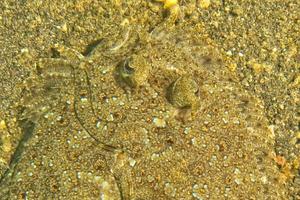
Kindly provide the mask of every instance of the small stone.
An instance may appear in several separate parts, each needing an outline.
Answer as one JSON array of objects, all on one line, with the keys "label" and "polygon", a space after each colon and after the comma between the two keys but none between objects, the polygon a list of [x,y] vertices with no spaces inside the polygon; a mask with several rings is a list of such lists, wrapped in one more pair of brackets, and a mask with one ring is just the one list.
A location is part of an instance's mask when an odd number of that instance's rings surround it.
[{"label": "small stone", "polygon": [[81,177],[81,172],[77,172],[77,178],[80,179]]},{"label": "small stone", "polygon": [[251,182],[255,182],[256,180],[255,176],[252,174],[250,174],[250,178]]},{"label": "small stone", "polygon": [[170,9],[172,7],[177,5],[178,3],[178,1],[176,0],[164,0],[164,8],[166,9]]},{"label": "small stone", "polygon": [[300,85],[300,75],[298,75],[290,85],[290,87],[299,87]]},{"label": "small stone", "polygon": [[153,122],[157,127],[161,128],[165,128],[166,126],[166,121],[165,120],[160,118],[155,117],[153,118]]},{"label": "small stone", "polygon": [[191,140],[193,145],[197,145],[197,141],[196,138],[192,138],[192,140]]},{"label": "small stone", "polygon": [[0,132],[0,145],[1,143],[0,150],[2,150],[4,152],[10,152],[12,148],[12,144],[10,139],[10,135],[8,134],[1,134]]},{"label": "small stone", "polygon": [[203,199],[198,193],[194,192],[192,194],[194,198],[196,198],[198,200],[203,200]]},{"label": "small stone", "polygon": [[81,102],[85,103],[89,101],[88,100],[87,97],[81,97],[80,101],[81,99]]},{"label": "small stone", "polygon": [[165,194],[169,195],[167,196],[175,197],[176,193],[176,187],[175,189],[171,183],[166,183],[165,186]]},{"label": "small stone", "polygon": [[148,182],[153,182],[155,179],[153,176],[149,175],[147,176]]},{"label": "small stone", "polygon": [[248,62],[248,64],[253,70],[256,75],[260,74],[264,72],[271,73],[273,68],[272,66],[265,63],[259,63],[254,60],[252,60]]},{"label": "small stone", "polygon": [[101,183],[102,179],[102,177],[100,176],[94,176],[94,182],[97,183]]},{"label": "small stone", "polygon": [[117,101],[119,99],[117,97],[113,96],[112,99],[113,101]]},{"label": "small stone", "polygon": [[231,50],[229,50],[225,53],[229,56],[232,56],[233,54]]},{"label": "small stone", "polygon": [[187,127],[184,129],[184,133],[187,134],[190,132],[191,128],[189,127]]},{"label": "small stone", "polygon": [[114,121],[114,117],[113,114],[109,114],[108,118],[107,116],[107,121],[111,122]]},{"label": "small stone", "polygon": [[129,158],[129,165],[132,167],[134,167],[136,163],[136,160],[135,160],[131,158]]},{"label": "small stone", "polygon": [[21,53],[28,53],[29,52],[28,48],[22,48],[21,51]]},{"label": "small stone", "polygon": [[271,138],[275,138],[275,127],[276,129],[275,125],[269,125],[268,128],[270,135]]},{"label": "small stone", "polygon": [[107,190],[108,188],[109,190],[109,183],[107,181],[103,181],[101,185],[102,188]]},{"label": "small stone", "polygon": [[7,165],[8,164],[7,161],[2,158],[0,158],[0,166],[3,165]]},{"label": "small stone", "polygon": [[235,63],[230,63],[228,66],[228,67],[231,72],[235,72],[237,68],[237,64]]},{"label": "small stone", "polygon": [[99,128],[101,125],[101,121],[99,121],[96,123],[96,127]]},{"label": "small stone", "polygon": [[268,180],[266,176],[262,176],[264,177],[261,177],[261,180],[263,184],[267,184]]},{"label": "small stone", "polygon": [[64,118],[62,116],[58,116],[56,119],[58,121],[60,121]]},{"label": "small stone", "polygon": [[222,119],[225,125],[226,124],[228,123],[228,120],[224,118],[222,118]]},{"label": "small stone", "polygon": [[205,9],[209,7],[211,2],[209,1],[211,0],[200,0],[199,3],[199,7],[203,9]]},{"label": "small stone", "polygon": [[237,168],[235,168],[234,171],[235,174],[240,174],[241,173],[239,169]]},{"label": "small stone", "polygon": [[65,23],[61,26],[60,30],[65,33],[68,31],[68,28],[66,23]]},{"label": "small stone", "polygon": [[151,160],[154,160],[159,157],[159,154],[155,153],[154,152],[151,156]]},{"label": "small stone", "polygon": [[1,120],[0,123],[0,130],[3,130],[7,128],[6,125],[5,121],[3,120]]}]

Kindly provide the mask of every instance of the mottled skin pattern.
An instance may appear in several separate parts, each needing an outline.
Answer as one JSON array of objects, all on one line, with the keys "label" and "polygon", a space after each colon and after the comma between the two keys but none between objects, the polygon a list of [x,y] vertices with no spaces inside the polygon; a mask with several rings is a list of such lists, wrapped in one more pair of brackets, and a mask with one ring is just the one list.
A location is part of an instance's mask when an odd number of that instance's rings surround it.
[{"label": "mottled skin pattern", "polygon": [[[22,99],[25,107],[20,119],[40,123],[47,123],[43,117],[52,109],[54,113],[62,110],[62,103],[72,99],[70,112],[62,115],[75,115],[77,128],[88,134],[90,147],[80,155],[84,161],[78,165],[81,171],[88,170],[102,174],[104,178],[95,193],[84,193],[84,198],[121,199],[197,199],[206,198],[217,199],[219,196],[209,196],[211,191],[218,189],[219,194],[234,199],[251,198],[253,185],[261,185],[261,190],[256,192],[262,198],[265,193],[280,196],[281,191],[267,191],[264,186],[271,187],[268,177],[277,172],[267,155],[272,153],[273,142],[267,127],[267,123],[263,115],[261,103],[243,90],[235,83],[209,46],[200,45],[190,46],[193,42],[191,37],[181,42],[176,39],[176,35],[160,34],[160,39],[152,35],[147,36],[139,35],[139,45],[128,41],[128,46],[117,48],[100,44],[85,57],[76,51],[60,45],[54,47],[58,54],[57,58],[40,59],[37,63],[37,74],[33,84],[37,89],[30,87],[28,95],[30,97],[38,90],[36,98]],[[105,160],[106,169],[84,164],[92,158],[96,160]],[[21,191],[34,189],[25,187],[17,190],[14,176],[8,181],[7,189]],[[56,190],[58,196],[73,195],[73,190]],[[85,191],[91,183],[77,185],[80,191]],[[50,107],[42,112],[36,110],[40,105]],[[166,122],[162,125],[154,123],[156,118]],[[134,53],[128,54],[128,47],[132,48]],[[67,133],[60,135],[62,141]],[[99,151],[102,157],[95,157]],[[103,181],[109,186],[104,187]],[[75,192],[79,199],[81,195]],[[266,166],[263,170],[260,166]],[[185,114],[188,109],[189,115]]]}]

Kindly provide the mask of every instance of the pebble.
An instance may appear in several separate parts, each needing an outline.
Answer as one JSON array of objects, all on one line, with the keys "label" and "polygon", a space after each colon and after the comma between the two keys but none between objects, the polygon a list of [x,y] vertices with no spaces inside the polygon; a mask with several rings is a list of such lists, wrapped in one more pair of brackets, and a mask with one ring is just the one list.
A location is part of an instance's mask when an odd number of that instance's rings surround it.
[{"label": "pebble", "polygon": [[175,197],[176,193],[176,187],[175,189],[171,183],[166,183],[165,186],[165,194],[169,195],[167,196]]},{"label": "pebble", "polygon": [[164,0],[164,8],[166,9],[170,9],[172,7],[177,5],[178,4],[178,0]]},{"label": "pebble", "polygon": [[211,4],[210,0],[200,0],[199,5],[199,7],[203,9],[207,9],[210,5]]},{"label": "pebble", "polygon": [[114,117],[113,114],[109,114],[108,118],[107,116],[107,121],[111,121],[110,122],[114,121]]},{"label": "pebble", "polygon": [[154,152],[151,156],[151,160],[154,160],[159,157],[159,154],[155,153]]},{"label": "pebble", "polygon": [[263,184],[267,184],[268,180],[266,176],[262,176],[264,177],[261,177],[261,180]]},{"label": "pebble", "polygon": [[81,99],[81,102],[85,103],[89,101],[88,100],[86,97],[81,97],[80,101]]},{"label": "pebble", "polygon": [[129,163],[131,167],[134,167],[136,163],[136,160],[135,160],[131,158],[129,158]]},{"label": "pebble", "polygon": [[77,178],[80,179],[81,177],[81,172],[77,172]]},{"label": "pebble", "polygon": [[166,127],[166,121],[165,120],[160,118],[154,117],[153,119],[153,123],[158,127],[162,128]]},{"label": "pebble", "polygon": [[22,48],[21,51],[21,53],[28,53],[29,52],[28,48]]},{"label": "pebble", "polygon": [[65,33],[67,33],[68,29],[67,25],[65,22],[64,25],[63,23],[61,27],[60,25],[60,30]]},{"label": "pebble", "polygon": [[155,179],[153,176],[149,175],[147,176],[148,182],[153,182]]},{"label": "pebble", "polygon": [[187,127],[184,129],[184,133],[187,134],[190,132],[191,128],[189,127]]},{"label": "pebble", "polygon": [[0,123],[0,130],[2,130],[6,129],[6,124],[4,120],[1,120]]},{"label": "pebble", "polygon": [[241,180],[239,179],[235,179],[234,182],[238,185],[242,184],[241,183]]}]

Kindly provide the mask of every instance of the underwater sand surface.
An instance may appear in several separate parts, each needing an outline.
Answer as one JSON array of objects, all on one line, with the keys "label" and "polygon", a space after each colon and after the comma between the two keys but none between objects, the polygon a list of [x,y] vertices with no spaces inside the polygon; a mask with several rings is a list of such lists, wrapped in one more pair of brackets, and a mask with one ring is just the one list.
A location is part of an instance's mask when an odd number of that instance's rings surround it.
[{"label": "underwater sand surface", "polygon": [[300,2],[296,0],[273,0],[265,1],[243,0],[239,1],[199,0],[181,1],[121,0],[99,1],[93,0],[61,1],[21,0],[3,0],[0,4],[0,199],[106,199],[110,200],[193,199],[300,199],[300,134],[299,130],[300,68],[299,38],[300,28]]}]

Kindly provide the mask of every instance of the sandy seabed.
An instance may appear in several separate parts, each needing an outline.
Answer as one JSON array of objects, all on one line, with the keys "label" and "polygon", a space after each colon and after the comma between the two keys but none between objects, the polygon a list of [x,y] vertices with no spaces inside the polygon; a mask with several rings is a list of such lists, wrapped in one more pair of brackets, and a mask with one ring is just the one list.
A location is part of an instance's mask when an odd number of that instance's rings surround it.
[{"label": "sandy seabed", "polygon": [[195,199],[300,199],[300,146],[299,117],[300,57],[300,0],[271,0],[267,1],[245,0],[236,1],[220,0],[153,1],[149,0],[77,0],[53,1],[43,0],[2,0],[0,6],[0,199],[106,199],[110,200]]}]

